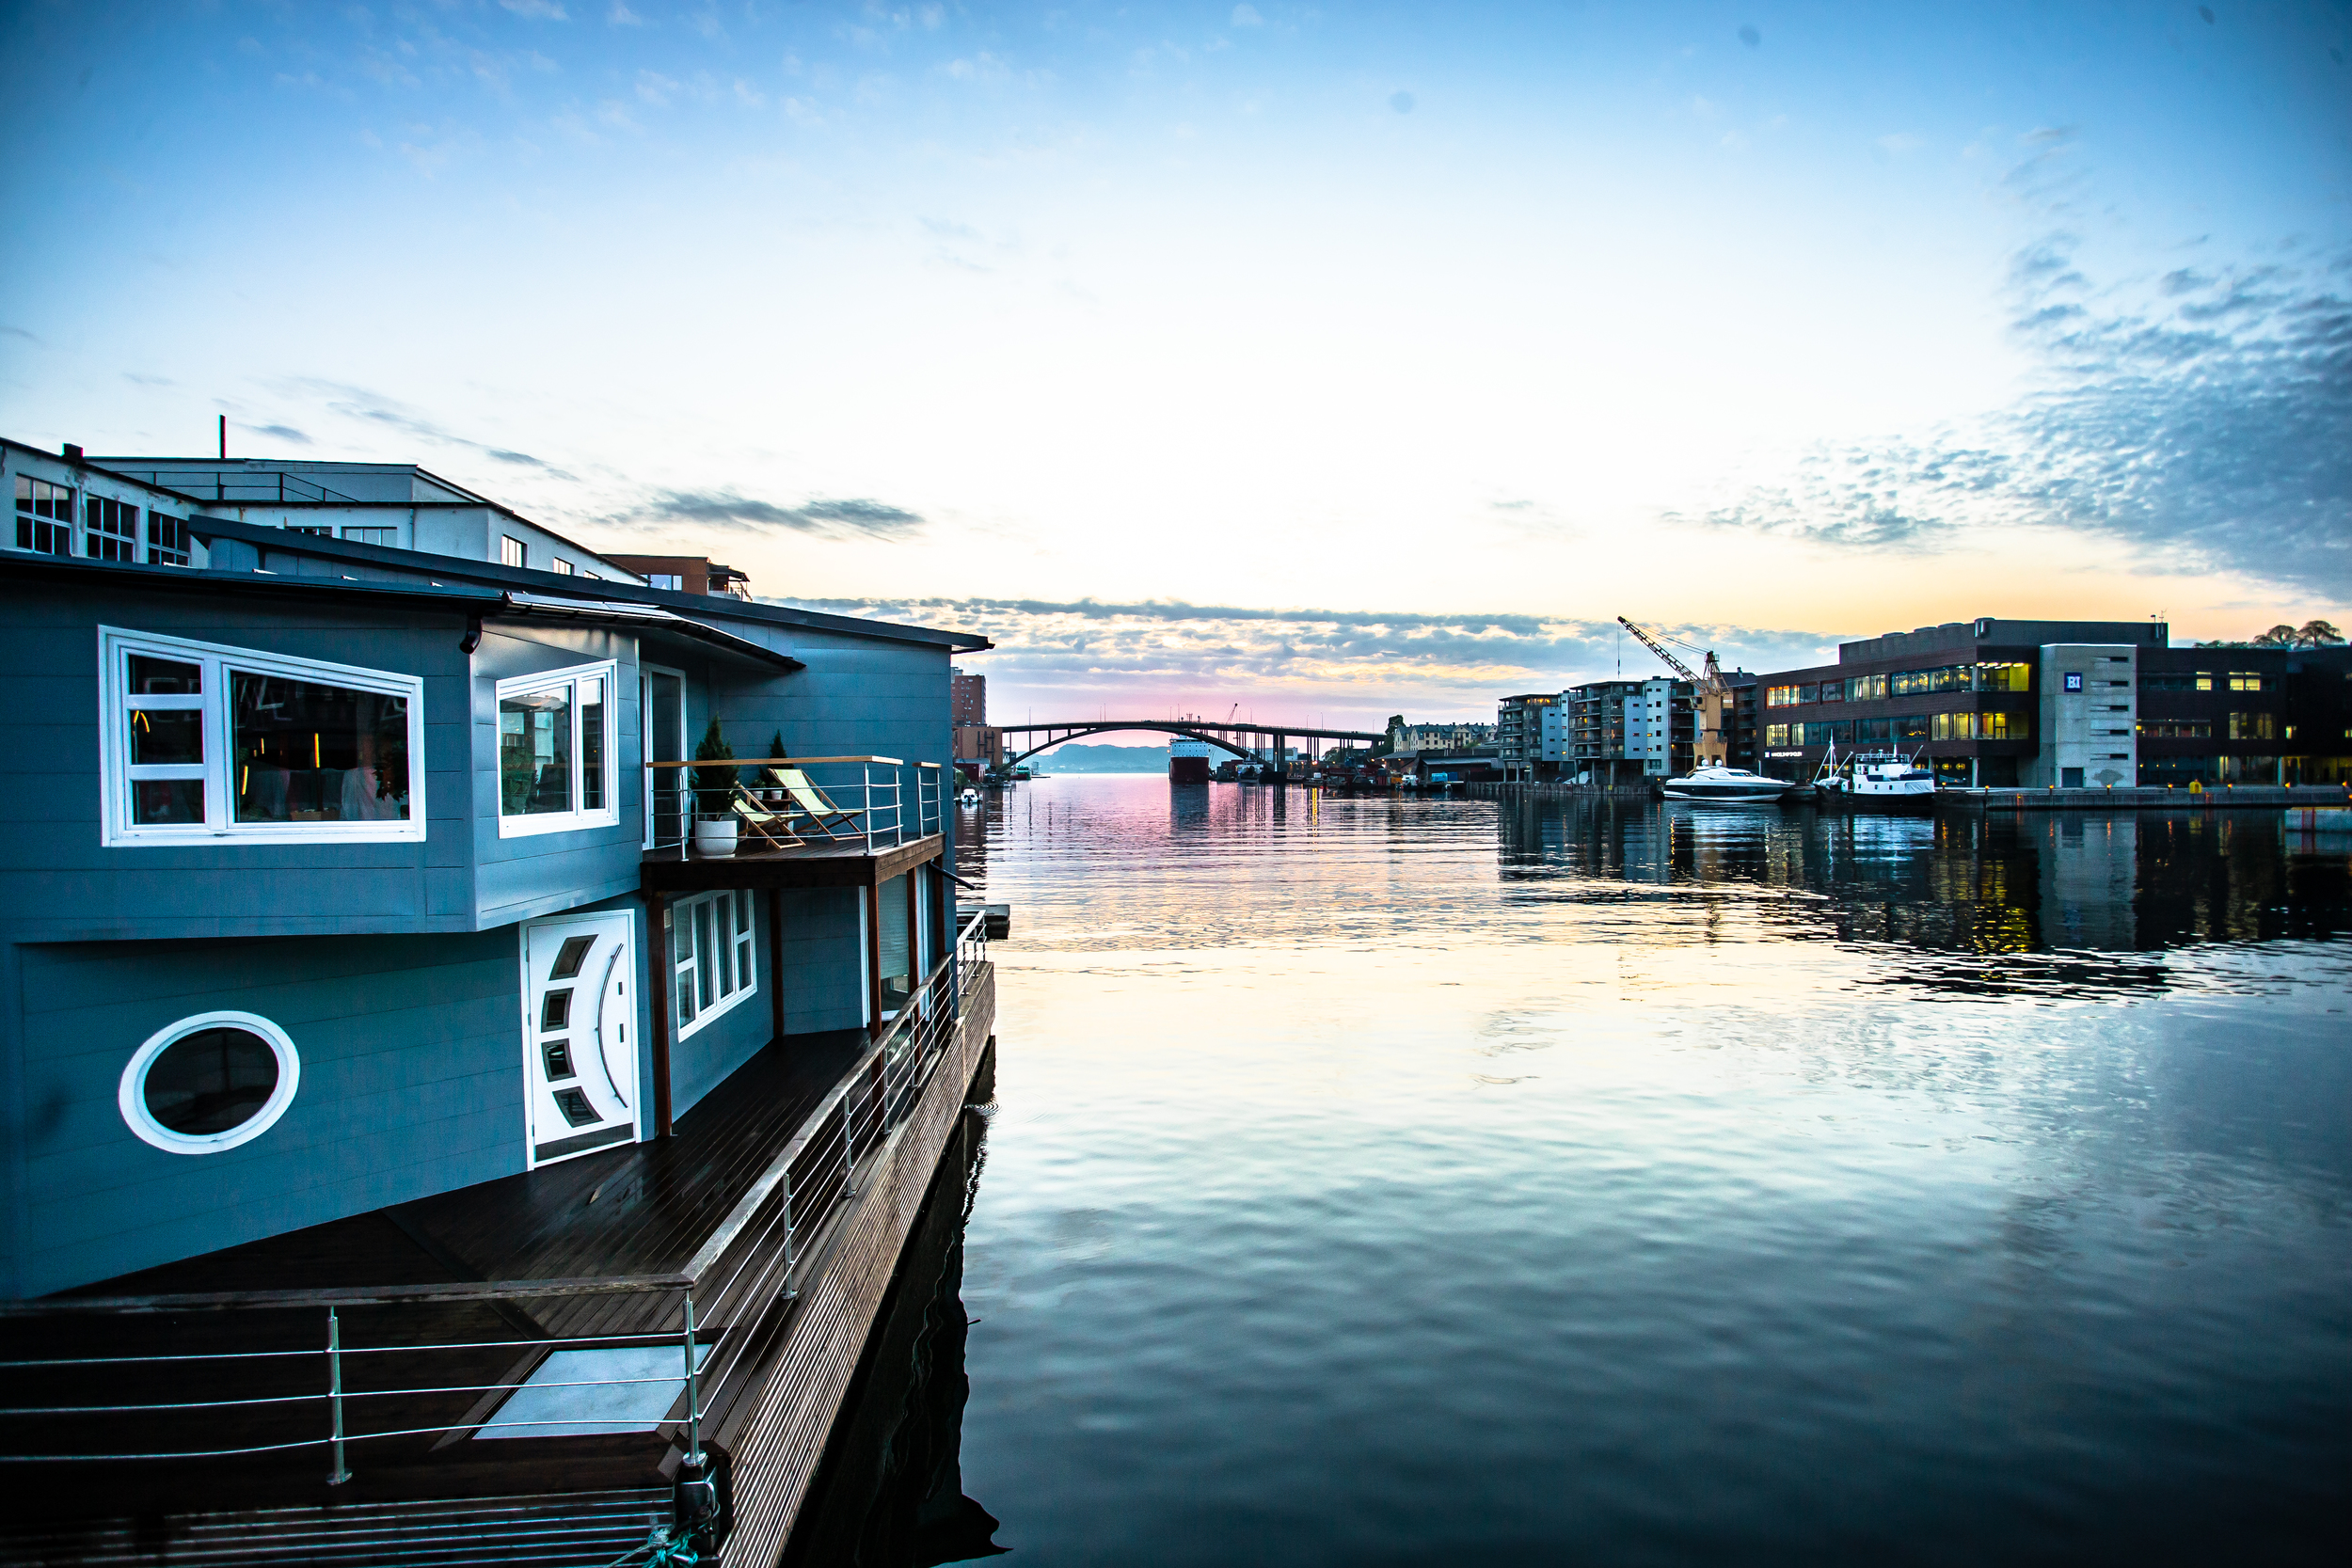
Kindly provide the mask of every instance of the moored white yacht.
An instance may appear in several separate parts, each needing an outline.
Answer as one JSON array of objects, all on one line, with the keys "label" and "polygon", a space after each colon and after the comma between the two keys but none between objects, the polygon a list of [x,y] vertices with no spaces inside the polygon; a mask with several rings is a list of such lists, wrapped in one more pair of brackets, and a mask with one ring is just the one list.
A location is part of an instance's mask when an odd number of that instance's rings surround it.
[{"label": "moored white yacht", "polygon": [[1668,800],[1723,802],[1777,801],[1797,786],[1793,782],[1771,778],[1749,770],[1720,765],[1697,767],[1688,775],[1664,781],[1661,789]]}]

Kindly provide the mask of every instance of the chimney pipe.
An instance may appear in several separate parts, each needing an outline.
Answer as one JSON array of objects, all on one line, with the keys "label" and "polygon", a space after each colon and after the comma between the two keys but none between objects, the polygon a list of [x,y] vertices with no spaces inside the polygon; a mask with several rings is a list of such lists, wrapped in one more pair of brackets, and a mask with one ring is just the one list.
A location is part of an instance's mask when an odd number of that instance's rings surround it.
[{"label": "chimney pipe", "polygon": [[218,416],[218,455],[220,460],[225,461],[227,456],[226,429],[226,417],[224,413]]},{"label": "chimney pipe", "polygon": [[62,456],[69,461],[78,463],[84,459],[84,448],[78,444],[65,443],[61,449]]}]

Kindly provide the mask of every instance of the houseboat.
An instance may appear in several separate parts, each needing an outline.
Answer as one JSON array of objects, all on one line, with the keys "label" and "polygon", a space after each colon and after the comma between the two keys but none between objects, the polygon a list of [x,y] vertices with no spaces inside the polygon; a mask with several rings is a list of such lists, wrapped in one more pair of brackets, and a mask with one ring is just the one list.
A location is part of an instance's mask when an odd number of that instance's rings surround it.
[{"label": "houseboat", "polygon": [[0,878],[0,1047],[6,1053],[4,1459],[20,1500],[0,1530],[6,1561],[774,1562],[788,1537],[904,1237],[994,1046],[986,921],[954,914],[954,812],[943,812],[950,657],[989,646],[972,635],[820,614],[657,582],[420,467],[87,456],[5,443],[15,525],[0,541],[0,632],[22,730],[8,760]]}]

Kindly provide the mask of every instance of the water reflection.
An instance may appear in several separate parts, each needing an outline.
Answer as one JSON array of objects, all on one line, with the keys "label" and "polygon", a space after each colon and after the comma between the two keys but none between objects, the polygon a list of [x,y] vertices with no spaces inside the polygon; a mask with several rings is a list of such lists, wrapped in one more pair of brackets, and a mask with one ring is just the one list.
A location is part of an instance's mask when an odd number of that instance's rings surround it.
[{"label": "water reflection", "polygon": [[962,1417],[969,1387],[964,1364],[968,1322],[961,1297],[964,1229],[970,1197],[984,1160],[984,1121],[968,1112],[959,1124],[928,1194],[829,1447],[779,1568],[918,1568],[1003,1554],[993,1539],[998,1522],[963,1492],[960,1461]]},{"label": "water reflection", "polygon": [[[1566,888],[1571,897],[1609,897],[1617,886],[1672,889],[1696,896],[1740,898],[1782,935],[1914,948],[1921,959],[1899,972],[1878,971],[1881,981],[1979,990],[2089,992],[2161,987],[2169,971],[2160,963],[2071,961],[2060,955],[2150,953],[2198,943],[2336,938],[2352,923],[2352,858],[2319,851],[2287,831],[2279,813],[2180,812],[2105,816],[2078,812],[1902,817],[1594,801],[1532,800],[1498,812],[1499,866],[1504,881],[1533,889]],[[2051,955],[2038,964],[1937,962],[1931,955]]]},{"label": "water reflection", "polygon": [[2352,1452],[2352,1067],[2346,862],[2255,814],[1875,820],[1588,802],[1333,800],[1223,784],[1180,798],[1160,779],[1052,778],[992,801],[984,821],[987,898],[1013,905],[1014,938],[998,944],[1002,1083],[960,1289],[973,1314],[959,1482],[1006,1521],[993,1535],[1028,1562],[1120,1564],[1788,1561],[2336,1560]]}]

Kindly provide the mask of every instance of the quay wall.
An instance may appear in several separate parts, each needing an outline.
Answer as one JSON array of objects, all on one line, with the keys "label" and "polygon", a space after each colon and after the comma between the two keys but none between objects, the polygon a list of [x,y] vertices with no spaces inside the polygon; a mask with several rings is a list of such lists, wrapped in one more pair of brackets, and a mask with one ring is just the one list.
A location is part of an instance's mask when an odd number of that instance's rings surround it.
[{"label": "quay wall", "polygon": [[2182,788],[2149,787],[2003,789],[1942,789],[1934,796],[1939,810],[2094,810],[2130,811],[2158,809],[2222,809],[2342,808],[2352,804],[2352,787],[2338,785],[2226,786],[2193,793]]},{"label": "quay wall", "polygon": [[842,1402],[936,1169],[994,1036],[994,969],[990,965],[966,996],[956,1039],[937,1067],[918,1106],[861,1180],[865,1186],[818,1271],[795,1307],[763,1387],[744,1402],[749,1412],[718,1437],[734,1453],[735,1526],[719,1560],[729,1568],[768,1568],[778,1560],[816,1475]]},{"label": "quay wall", "polygon": [[[1932,798],[1938,811],[2068,810],[2116,811],[2310,808],[2317,810],[2352,808],[2352,786],[2330,784],[2293,786],[2223,786],[2195,793],[2180,787],[2001,788],[1940,788]],[[1480,799],[1646,799],[1652,794],[1648,785],[1611,788],[1548,783],[1482,784],[1467,785],[1467,796]],[[1798,800],[1788,803],[1811,804],[1809,800]]]}]

